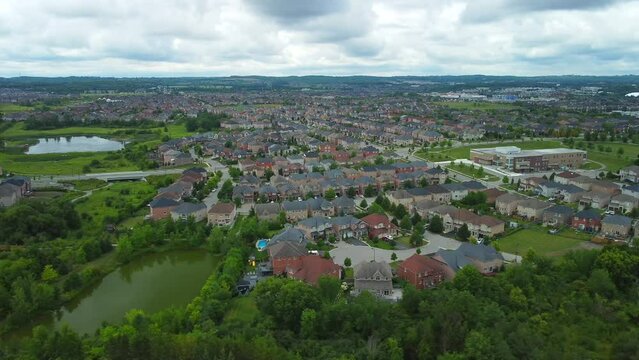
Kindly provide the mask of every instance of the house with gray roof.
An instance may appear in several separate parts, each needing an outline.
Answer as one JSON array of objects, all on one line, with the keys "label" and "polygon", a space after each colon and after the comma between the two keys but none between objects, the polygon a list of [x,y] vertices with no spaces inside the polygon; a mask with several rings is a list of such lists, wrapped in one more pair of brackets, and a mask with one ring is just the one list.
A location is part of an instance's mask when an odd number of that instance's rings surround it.
[{"label": "house with gray roof", "polygon": [[354,217],[351,214],[346,216],[340,216],[330,219],[332,226],[332,234],[338,239],[345,239],[354,238],[358,239],[366,237],[368,230],[366,223],[359,219]]},{"label": "house with gray roof", "polygon": [[254,209],[258,220],[262,220],[273,221],[277,219],[281,211],[282,211],[280,203],[270,202],[272,203],[256,204]]},{"label": "house with gray roof", "polygon": [[451,199],[452,200],[457,201],[462,199],[468,194],[469,190],[467,187],[460,183],[451,183],[449,184],[441,184],[440,186],[445,189],[450,193]]},{"label": "house with gray roof", "polygon": [[632,227],[632,219],[628,217],[621,215],[610,215],[602,219],[601,224],[601,235],[602,235],[608,238],[617,239],[626,239],[630,235],[630,231]]},{"label": "house with gray roof", "polygon": [[354,200],[346,196],[338,197],[331,201],[331,205],[333,206],[335,215],[350,215],[354,214],[356,209],[356,205]]},{"label": "house with gray roof", "polygon": [[174,208],[170,211],[171,217],[174,221],[182,220],[186,220],[190,218],[197,222],[207,219],[207,208],[205,204],[199,203],[183,202]]},{"label": "house with gray roof", "polygon": [[10,183],[2,183],[0,186],[0,207],[8,207],[14,205],[22,196],[20,187]]},{"label": "house with gray roof", "polygon": [[315,216],[300,221],[297,223],[296,228],[300,229],[305,235],[307,239],[311,240],[315,240],[326,237],[327,233],[331,233],[330,232],[332,228],[332,223],[330,219],[326,217],[320,216]]},{"label": "house with gray roof", "polygon": [[608,205],[608,209],[616,212],[617,213],[625,213],[631,211],[639,205],[639,199],[635,197],[629,195],[623,194],[619,194],[612,197]]},{"label": "house with gray roof", "polygon": [[379,262],[374,261],[370,262],[364,262],[357,264],[354,268],[354,293],[357,294],[364,292],[369,292],[379,297],[391,296],[393,290],[392,277],[393,277],[390,265],[385,262]]},{"label": "house with gray roof", "polygon": [[304,233],[300,230],[296,228],[288,228],[273,236],[270,240],[267,247],[271,247],[280,242],[288,242],[303,246],[305,247],[307,243],[307,240]]},{"label": "house with gray roof", "polygon": [[454,277],[455,273],[467,265],[474,266],[481,274],[490,274],[499,271],[504,262],[503,256],[492,247],[486,245],[480,244],[462,243],[456,250],[445,249],[441,249],[434,254],[434,259],[446,264],[446,277],[450,279]]},{"label": "house with gray roof", "polygon": [[560,227],[565,225],[569,225],[572,217],[574,213],[573,209],[567,206],[561,205],[554,205],[544,210],[542,217],[543,224],[546,226],[556,227]]}]

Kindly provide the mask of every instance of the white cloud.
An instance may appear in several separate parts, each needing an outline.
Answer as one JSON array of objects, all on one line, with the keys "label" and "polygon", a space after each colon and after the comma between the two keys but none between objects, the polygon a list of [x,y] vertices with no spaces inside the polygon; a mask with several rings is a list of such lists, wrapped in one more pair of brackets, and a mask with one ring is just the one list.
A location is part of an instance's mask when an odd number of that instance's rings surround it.
[{"label": "white cloud", "polygon": [[542,74],[616,74],[639,73],[639,34],[636,30],[636,20],[639,15],[639,1],[546,1],[532,2],[520,0],[311,0],[303,2],[296,0],[92,0],[23,0],[0,2],[0,76],[33,75],[104,75],[127,76],[150,75],[239,75],[368,74],[372,75],[489,74],[537,75]]}]

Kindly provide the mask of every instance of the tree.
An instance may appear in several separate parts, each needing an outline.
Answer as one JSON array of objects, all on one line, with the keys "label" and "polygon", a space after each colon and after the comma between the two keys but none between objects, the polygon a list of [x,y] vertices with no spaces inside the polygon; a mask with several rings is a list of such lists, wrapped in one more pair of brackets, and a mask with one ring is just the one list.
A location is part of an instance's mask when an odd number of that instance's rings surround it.
[{"label": "tree", "polygon": [[408,231],[411,229],[412,225],[410,217],[406,214],[401,220],[399,225],[402,230]]},{"label": "tree", "polygon": [[224,200],[228,201],[231,200],[233,193],[233,184],[231,180],[227,179],[222,185],[219,191],[218,192],[218,197],[220,200]]},{"label": "tree", "polygon": [[368,207],[368,203],[367,203],[366,199],[363,199],[360,203],[360,207],[364,209],[366,209]]},{"label": "tree", "polygon": [[352,187],[349,187],[346,192],[347,196],[350,198],[354,198],[356,195],[356,189]]},{"label": "tree", "polygon": [[502,183],[504,184],[508,184],[509,182],[508,176],[504,176],[502,179]]},{"label": "tree", "polygon": [[402,219],[408,215],[408,212],[403,204],[398,204],[400,205],[397,205],[393,213],[397,219]]},{"label": "tree", "polygon": [[344,266],[346,267],[350,267],[352,264],[351,259],[348,257],[347,256],[344,260]]},{"label": "tree", "polygon": [[391,255],[391,261],[395,261],[397,260],[397,256],[395,252],[394,251]]},{"label": "tree", "polygon": [[331,188],[329,188],[324,194],[325,199],[329,201],[335,199],[336,195],[335,190]]},{"label": "tree", "polygon": [[471,235],[467,224],[463,224],[457,231],[457,237],[462,241],[468,241],[468,240],[470,236]]},{"label": "tree", "polygon": [[49,264],[44,267],[41,277],[43,281],[48,282],[52,282],[58,279],[59,278],[59,274],[58,273],[53,266]]},{"label": "tree", "polygon": [[431,232],[438,233],[438,234],[443,232],[444,228],[443,226],[443,222],[441,217],[437,215],[436,215],[431,218],[429,225],[429,229]]},{"label": "tree", "polygon": [[364,190],[364,196],[367,197],[372,197],[376,195],[377,193],[377,189],[371,184],[370,184],[366,186]]}]

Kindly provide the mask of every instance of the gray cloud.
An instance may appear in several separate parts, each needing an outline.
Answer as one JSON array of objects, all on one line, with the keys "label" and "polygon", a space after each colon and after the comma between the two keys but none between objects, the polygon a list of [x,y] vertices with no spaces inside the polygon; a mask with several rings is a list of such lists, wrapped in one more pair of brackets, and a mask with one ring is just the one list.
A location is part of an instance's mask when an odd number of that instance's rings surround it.
[{"label": "gray cloud", "polygon": [[347,9],[349,5],[348,1],[342,0],[245,0],[250,7],[262,14],[272,17],[281,22],[291,22],[293,23],[311,18],[337,13]]},{"label": "gray cloud", "polygon": [[242,75],[253,74],[276,75],[332,74],[411,75],[434,74],[507,74],[530,75],[571,73],[584,74],[616,74],[639,73],[639,35],[636,30],[639,1],[605,1],[441,0],[313,0],[309,1],[261,0],[93,0],[21,0],[17,1],[0,1],[0,76],[27,75]]}]

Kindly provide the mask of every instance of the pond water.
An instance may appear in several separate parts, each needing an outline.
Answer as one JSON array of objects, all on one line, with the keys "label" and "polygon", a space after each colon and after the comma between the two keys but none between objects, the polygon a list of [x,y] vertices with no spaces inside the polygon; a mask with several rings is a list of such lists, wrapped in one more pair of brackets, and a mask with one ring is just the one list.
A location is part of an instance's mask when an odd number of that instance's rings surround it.
[{"label": "pond water", "polygon": [[[121,322],[126,312],[132,309],[140,309],[150,314],[171,306],[180,307],[187,305],[197,295],[220,259],[204,251],[174,251],[150,254],[126,264],[110,274],[54,314],[45,317],[36,323],[52,329],[59,329],[66,323],[74,330],[80,333],[93,334],[105,321],[116,324]],[[30,334],[31,328],[22,330],[20,335]]]},{"label": "pond water", "polygon": [[68,137],[44,138],[38,138],[38,143],[29,147],[26,154],[41,154],[58,153],[81,152],[95,152],[116,151],[124,148],[124,144],[121,142],[95,136],[70,136]]}]

